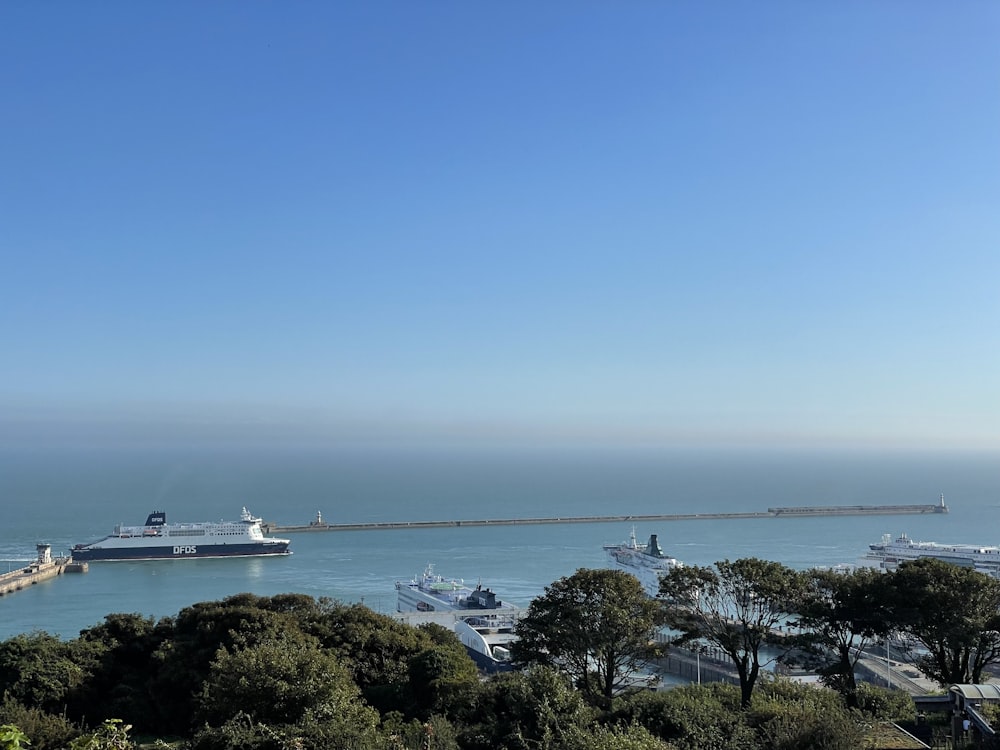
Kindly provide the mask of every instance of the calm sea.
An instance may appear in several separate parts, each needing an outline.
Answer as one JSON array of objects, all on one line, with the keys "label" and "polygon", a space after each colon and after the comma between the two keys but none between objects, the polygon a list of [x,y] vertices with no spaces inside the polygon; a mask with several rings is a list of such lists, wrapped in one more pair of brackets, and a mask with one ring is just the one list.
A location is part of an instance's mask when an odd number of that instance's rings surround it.
[{"label": "calm sea", "polygon": [[[55,552],[105,536],[116,523],[140,524],[152,509],[165,510],[172,521],[235,520],[244,505],[267,520],[283,524],[306,524],[320,511],[329,522],[349,522],[763,511],[770,506],[935,503],[942,492],[952,512],[947,515],[691,521],[639,525],[635,531],[641,540],[656,532],[666,552],[691,565],[752,556],[779,561],[796,568],[852,562],[884,533],[906,532],[915,539],[1000,545],[1000,458],[997,454],[683,450],[679,449],[404,449],[396,447],[288,446],[249,445],[195,449],[145,445],[86,449],[24,447],[0,449],[0,493],[4,508],[0,530],[0,565],[8,568],[33,557],[36,542],[51,543]],[[413,577],[431,562],[441,574],[492,587],[505,600],[525,605],[551,582],[582,567],[603,567],[602,545],[626,540],[632,524],[612,523],[292,534],[292,555],[284,558],[93,563],[88,574],[61,577],[0,599],[0,639],[39,629],[70,638],[114,611],[166,617],[191,604],[247,591],[265,596],[289,591],[365,604],[385,613],[395,609],[394,581]]]}]

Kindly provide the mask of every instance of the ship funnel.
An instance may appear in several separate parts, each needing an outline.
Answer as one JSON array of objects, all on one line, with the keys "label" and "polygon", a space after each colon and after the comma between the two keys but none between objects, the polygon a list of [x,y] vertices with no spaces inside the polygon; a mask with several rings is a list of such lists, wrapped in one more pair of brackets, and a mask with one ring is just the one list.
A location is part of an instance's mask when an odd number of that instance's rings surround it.
[{"label": "ship funnel", "polygon": [[651,534],[647,547],[646,554],[656,557],[662,557],[664,556],[661,548],[658,542],[656,534]]}]

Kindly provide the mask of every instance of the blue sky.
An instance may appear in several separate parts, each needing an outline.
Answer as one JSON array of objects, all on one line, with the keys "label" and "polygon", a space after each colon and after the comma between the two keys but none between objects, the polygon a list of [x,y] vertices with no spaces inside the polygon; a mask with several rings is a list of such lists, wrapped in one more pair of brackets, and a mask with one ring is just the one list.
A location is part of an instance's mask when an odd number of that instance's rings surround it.
[{"label": "blue sky", "polygon": [[1,418],[14,433],[41,425],[127,422],[153,432],[167,424],[339,435],[562,440],[1000,446],[1000,4],[911,2],[343,3],[6,3],[0,10],[0,118],[4,140],[0,194]]}]

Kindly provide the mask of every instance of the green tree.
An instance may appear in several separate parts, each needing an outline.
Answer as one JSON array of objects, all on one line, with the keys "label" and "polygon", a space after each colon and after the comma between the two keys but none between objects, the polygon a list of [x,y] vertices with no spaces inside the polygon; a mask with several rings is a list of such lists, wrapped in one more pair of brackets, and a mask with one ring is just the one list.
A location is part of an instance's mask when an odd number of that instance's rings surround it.
[{"label": "green tree", "polygon": [[655,652],[652,642],[657,628],[663,621],[661,604],[647,596],[639,581],[633,576],[622,571],[581,569],[571,576],[560,579],[546,588],[544,594],[532,601],[526,614],[516,626],[517,641],[512,644],[512,657],[517,663],[555,666],[569,675],[591,700],[602,699],[606,704],[632,674],[641,669]]},{"label": "green tree", "polygon": [[342,664],[349,669],[354,680],[367,700],[373,705],[385,711],[395,709],[403,699],[409,683],[411,659],[435,643],[431,631],[412,627],[358,604],[352,605],[334,604],[324,615],[318,635],[324,648],[335,653]]},{"label": "green tree", "polygon": [[856,715],[847,708],[841,697],[834,692],[792,682],[786,679],[766,680],[755,696],[748,720],[753,724],[763,746],[769,750],[855,750],[863,745],[863,727]]},{"label": "green tree", "polygon": [[566,750],[671,750],[671,746],[651,734],[644,728],[636,724],[607,726],[598,724],[590,727],[576,727],[563,746]]},{"label": "green tree", "polygon": [[744,713],[739,710],[739,692],[738,687],[724,683],[710,683],[701,685],[687,685],[660,692],[643,691],[626,697],[617,702],[612,717],[618,721],[637,723],[678,750],[757,750],[758,745],[752,729],[746,725]]},{"label": "green tree", "polygon": [[888,627],[884,576],[875,569],[863,568],[850,572],[814,569],[805,573],[805,591],[795,607],[797,618],[795,625],[803,631],[795,640],[805,663],[820,674],[825,684],[841,693],[849,707],[858,708],[857,683],[855,677],[856,665],[864,650],[873,640],[887,635]]},{"label": "green tree", "polygon": [[716,563],[715,568],[694,566],[675,568],[661,579],[660,596],[666,605],[667,623],[681,634],[675,642],[706,641],[718,647],[734,664],[740,680],[742,708],[749,708],[753,691],[761,671],[761,649],[775,628],[793,611],[802,594],[803,580],[800,574],[778,563],[751,558]]},{"label": "green tree", "polygon": [[81,632],[80,636],[71,643],[75,661],[87,663],[90,676],[75,692],[74,709],[78,717],[118,716],[135,727],[137,731],[155,731],[157,712],[149,690],[149,676],[154,670],[153,656],[171,630],[167,622],[157,625],[152,618],[139,614],[108,614],[102,623]]},{"label": "green tree", "polygon": [[495,675],[481,686],[467,724],[461,735],[461,746],[467,750],[563,750],[574,727],[589,726],[593,720],[592,710],[584,702],[580,694],[569,685],[565,676],[551,667],[533,666],[522,672],[508,672]]},{"label": "green tree", "polygon": [[220,725],[241,711],[252,721],[271,725],[296,724],[309,712],[331,705],[344,714],[357,710],[360,702],[357,689],[347,672],[332,655],[320,650],[317,644],[277,638],[243,648],[221,649],[212,663],[209,674],[203,685],[198,706],[198,718],[211,725]]},{"label": "green tree", "polygon": [[165,623],[168,630],[152,657],[152,672],[155,676],[149,686],[159,717],[160,728],[164,731],[177,731],[191,726],[195,709],[195,700],[219,650],[245,648],[274,639],[310,641],[310,637],[300,631],[298,618],[284,606],[273,607],[271,599],[250,594],[239,594],[220,601],[202,602],[181,610],[177,617]]},{"label": "green tree", "polygon": [[21,634],[0,643],[0,695],[8,696],[27,706],[36,707],[51,713],[59,713],[65,710],[75,690],[81,686],[89,675],[73,658],[71,646],[57,637],[45,632],[35,632],[30,634]]},{"label": "green tree", "polygon": [[81,731],[63,714],[52,714],[35,707],[26,707],[8,696],[0,704],[0,724],[14,725],[30,737],[32,750],[54,750],[67,747],[71,741],[80,735]]},{"label": "green tree", "polygon": [[926,655],[917,659],[920,668],[930,677],[943,685],[983,682],[984,669],[990,665],[1000,663],[1000,581],[965,567],[930,558],[923,558],[902,564],[886,577],[891,623],[903,635],[913,639],[926,649]]},{"label": "green tree", "polygon": [[907,692],[897,689],[889,689],[873,685],[869,683],[860,683],[857,692],[858,704],[857,708],[863,715],[877,721],[913,721],[916,716],[916,710],[913,699]]},{"label": "green tree", "polygon": [[462,644],[453,633],[448,633],[450,639],[422,651],[411,659],[409,667],[410,689],[420,716],[426,718],[433,714],[453,717],[472,702],[479,679],[477,668]]}]

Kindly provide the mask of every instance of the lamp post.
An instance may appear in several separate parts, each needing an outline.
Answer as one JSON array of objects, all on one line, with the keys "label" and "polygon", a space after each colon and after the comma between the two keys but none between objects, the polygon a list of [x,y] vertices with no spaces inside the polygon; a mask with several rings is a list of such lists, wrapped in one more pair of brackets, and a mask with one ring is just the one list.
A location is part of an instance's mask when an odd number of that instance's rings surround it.
[{"label": "lamp post", "polygon": [[886,672],[887,688],[891,689],[892,685],[891,678],[890,646],[889,636],[887,636],[885,641],[886,647]]},{"label": "lamp post", "polygon": [[707,646],[703,645],[698,645],[693,648],[696,656],[697,684],[701,685],[701,675],[700,658],[702,654],[707,654],[708,650]]}]

